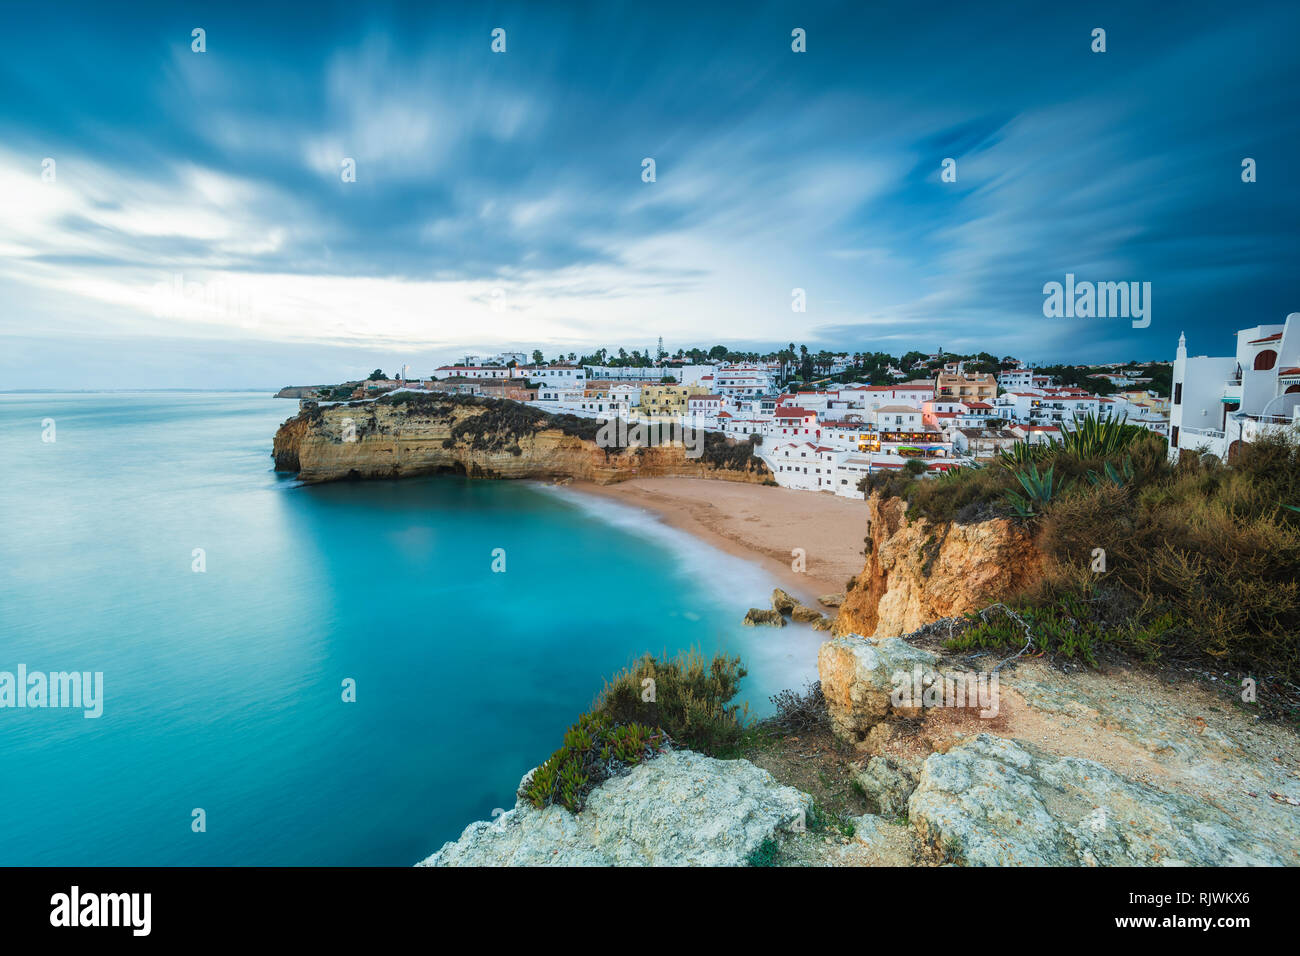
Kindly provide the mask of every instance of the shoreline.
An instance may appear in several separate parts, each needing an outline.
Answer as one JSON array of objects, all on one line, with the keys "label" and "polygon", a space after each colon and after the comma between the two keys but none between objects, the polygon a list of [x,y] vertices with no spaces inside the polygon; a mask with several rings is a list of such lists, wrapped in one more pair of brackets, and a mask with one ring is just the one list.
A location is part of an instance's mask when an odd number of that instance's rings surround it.
[{"label": "shoreline", "polygon": [[[784,590],[834,618],[837,609],[823,607],[816,599],[821,595],[844,591],[847,580],[863,571],[867,513],[864,501],[758,484],[685,477],[635,478],[605,486],[587,481],[572,481],[562,487],[632,507],[723,552],[755,564],[779,580]],[[806,572],[793,571],[791,551],[797,547],[806,550]]]}]

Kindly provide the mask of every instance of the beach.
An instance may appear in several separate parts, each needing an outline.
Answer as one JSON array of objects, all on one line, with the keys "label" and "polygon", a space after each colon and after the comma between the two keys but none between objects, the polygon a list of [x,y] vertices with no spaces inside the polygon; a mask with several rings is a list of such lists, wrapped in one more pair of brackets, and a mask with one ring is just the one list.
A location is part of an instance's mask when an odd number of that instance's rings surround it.
[{"label": "beach", "polygon": [[[845,590],[847,580],[863,571],[867,510],[863,501],[819,493],[755,484],[693,478],[662,477],[636,479],[605,485],[576,481],[568,487],[642,509],[666,523],[735,556],[756,561],[781,580],[787,590],[808,602],[821,595]],[[798,547],[805,551],[806,571],[792,570],[792,551]]]}]

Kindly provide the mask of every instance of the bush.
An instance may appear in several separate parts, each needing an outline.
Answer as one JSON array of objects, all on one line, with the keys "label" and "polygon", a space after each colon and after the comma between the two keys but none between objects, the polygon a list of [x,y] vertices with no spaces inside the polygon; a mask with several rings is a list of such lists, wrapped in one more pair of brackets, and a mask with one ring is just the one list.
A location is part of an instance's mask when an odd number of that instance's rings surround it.
[{"label": "bush", "polygon": [[524,797],[538,807],[554,803],[578,813],[588,794],[605,780],[658,755],[674,743],[712,755],[736,749],[744,733],[747,708],[729,704],[746,672],[738,658],[719,654],[710,660],[694,651],[663,661],[648,654],[606,682],[591,710],[566,732],[563,745],[535,771],[524,790]]},{"label": "bush", "polygon": [[[1300,445],[1273,437],[1245,446],[1231,465],[1191,456],[1172,467],[1165,460],[1162,439],[1141,435],[1108,458],[1089,459],[1059,448],[1053,465],[1066,475],[1092,474],[1096,481],[1078,481],[1043,505],[1034,522],[1036,544],[1047,560],[1042,582],[1035,592],[1021,596],[1014,607],[1031,621],[1041,648],[1094,662],[1101,647],[1111,647],[1148,659],[1213,660],[1216,666],[1237,668],[1264,680],[1295,684],[1300,678],[1300,513],[1283,506],[1300,502]],[[1007,647],[1023,641],[1023,632],[1006,621],[981,621],[962,632],[956,647]],[[962,481],[963,494],[983,479]],[[1008,468],[983,471],[1012,476]]]},{"label": "bush", "polygon": [[[607,716],[616,723],[642,723],[660,728],[678,744],[713,756],[734,749],[743,734],[749,708],[731,704],[746,673],[739,658],[720,654],[709,660],[694,650],[669,660],[661,660],[647,654],[630,667],[607,681],[596,701],[594,710]],[[652,688],[654,700],[644,700]]]},{"label": "bush", "polygon": [[536,770],[524,790],[524,796],[537,808],[556,802],[575,813],[581,809],[588,794],[603,781],[657,755],[668,741],[662,732],[640,724],[617,725],[605,714],[592,712],[584,715],[566,733],[562,747]]}]

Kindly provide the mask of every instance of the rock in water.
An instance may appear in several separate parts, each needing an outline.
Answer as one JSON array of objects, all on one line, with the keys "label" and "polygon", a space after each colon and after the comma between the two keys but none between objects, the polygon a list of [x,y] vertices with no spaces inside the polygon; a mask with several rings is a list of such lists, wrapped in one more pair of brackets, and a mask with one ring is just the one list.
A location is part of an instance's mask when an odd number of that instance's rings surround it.
[{"label": "rock in water", "polygon": [[844,601],[846,596],[846,592],[836,592],[819,596],[818,600],[823,606],[837,608],[841,606]]},{"label": "rock in water", "polygon": [[772,609],[750,608],[745,617],[743,623],[750,626],[763,625],[784,627],[786,622],[780,613]]},{"label": "rock in water", "polygon": [[786,615],[791,614],[798,602],[794,598],[781,588],[775,588],[772,593],[772,606],[774,610],[781,614]]},{"label": "rock in water", "polygon": [[417,865],[428,866],[579,865],[738,866],[766,839],[803,822],[812,805],[811,796],[777,783],[769,773],[744,760],[719,760],[685,750],[667,753],[604,783],[590,793],[583,809],[575,815],[556,805],[538,809],[520,797],[514,808],[491,822],[480,821],[467,827],[461,837]]},{"label": "rock in water", "polygon": [[909,801],[909,818],[919,835],[949,861],[963,865],[1092,866],[1138,866],[1171,865],[1208,866],[1285,865],[1284,858],[1212,804],[1183,794],[1168,793],[1122,777],[1092,761],[1049,754],[1011,739],[983,734],[926,759],[917,787]]},{"label": "rock in water", "polygon": [[801,623],[813,623],[822,619],[823,615],[819,611],[801,604],[797,604],[792,609],[790,613],[793,621]]}]

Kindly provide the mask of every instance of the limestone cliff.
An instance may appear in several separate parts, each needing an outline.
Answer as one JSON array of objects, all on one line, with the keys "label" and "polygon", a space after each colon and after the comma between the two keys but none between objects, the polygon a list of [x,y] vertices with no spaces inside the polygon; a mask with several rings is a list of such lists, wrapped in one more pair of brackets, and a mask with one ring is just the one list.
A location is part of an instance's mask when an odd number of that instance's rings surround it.
[{"label": "limestone cliff", "polygon": [[297,471],[303,483],[316,483],[352,478],[394,478],[449,471],[474,477],[589,480],[603,485],[634,477],[683,476],[760,483],[771,478],[771,472],[746,444],[734,444],[715,432],[706,436],[702,457],[689,459],[683,447],[601,448],[595,441],[597,422],[552,415],[505,400],[469,399],[446,396],[421,396],[417,399],[369,401],[327,406],[305,403],[298,415],[281,425],[275,437],[273,453],[277,470]]},{"label": "limestone cliff", "polygon": [[872,495],[868,502],[869,551],[864,569],[844,600],[833,627],[834,635],[854,634],[889,638],[906,634],[940,618],[959,615],[1014,596],[1033,582],[1041,571],[1042,559],[1029,534],[1010,520],[1000,518],[966,524],[932,522],[923,518],[908,520],[905,500]]}]

